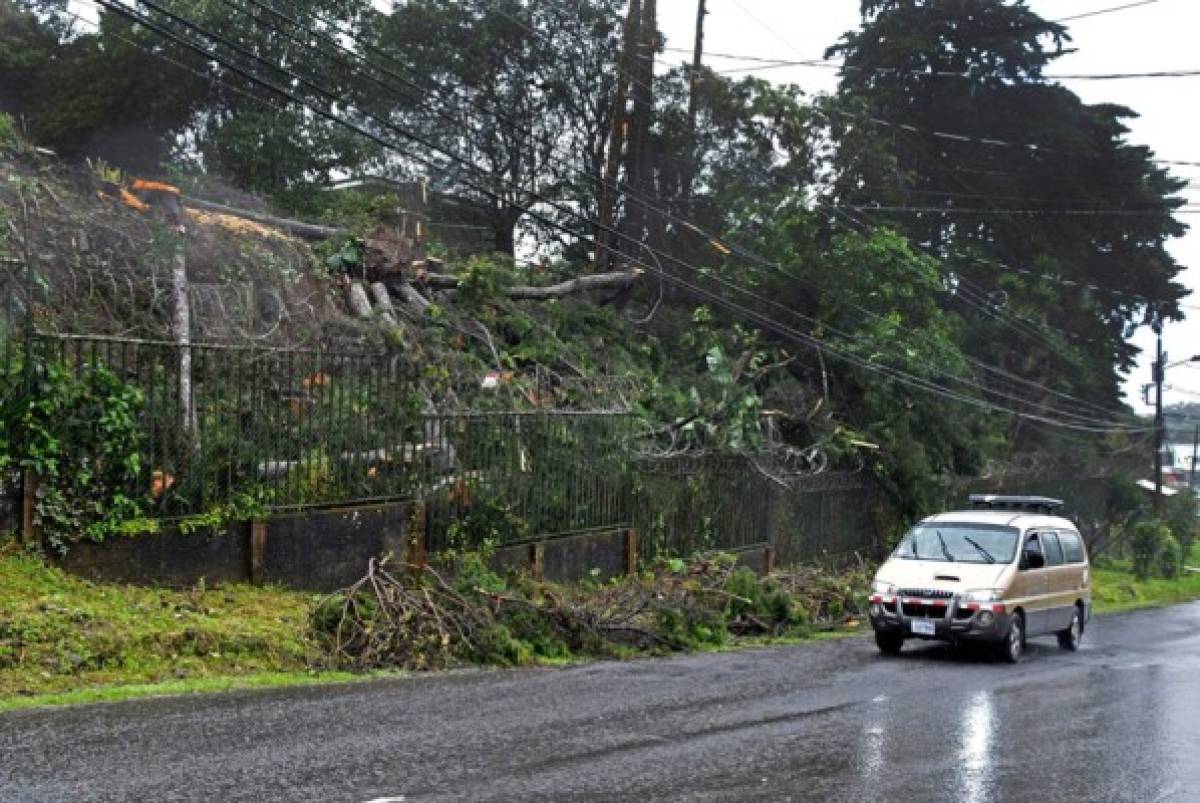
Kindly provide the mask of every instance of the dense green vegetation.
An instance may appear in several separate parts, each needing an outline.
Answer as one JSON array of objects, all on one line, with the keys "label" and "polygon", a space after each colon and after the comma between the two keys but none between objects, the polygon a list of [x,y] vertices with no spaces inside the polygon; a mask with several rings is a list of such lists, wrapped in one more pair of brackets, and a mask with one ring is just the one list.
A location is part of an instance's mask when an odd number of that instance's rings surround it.
[{"label": "dense green vegetation", "polygon": [[[437,300],[418,324],[367,333],[342,321],[305,321],[294,336],[382,341],[423,367],[427,398],[453,405],[485,370],[513,371],[511,392],[493,397],[511,406],[544,405],[545,376],[554,377],[553,404],[636,406],[660,449],[769,449],[788,458],[814,448],[832,465],[876,473],[905,518],[936,507],[955,477],[997,473],[1019,455],[1025,463],[1064,473],[1138,447],[1135,437],[1111,429],[1130,420],[1116,390],[1136,354],[1129,338],[1139,326],[1180,316],[1179,268],[1163,245],[1184,230],[1172,214],[1182,184],[1125,135],[1130,109],[1086,103],[1043,75],[1067,46],[1070,32],[1014,0],[874,0],[862,4],[862,24],[830,49],[847,64],[836,94],[808,99],[796,88],[677,67],[624,88],[615,69],[630,22],[616,0],[560,3],[411,0],[385,12],[364,3],[309,0],[280,14],[242,0],[185,4],[173,10],[214,34],[205,43],[223,53],[272,83],[286,79],[313,106],[335,96],[403,155],[280,99],[235,70],[170,43],[113,13],[101,12],[99,30],[77,26],[55,0],[0,0],[0,105],[29,137],[70,159],[101,158],[134,174],[166,176],[201,191],[227,183],[270,200],[278,210],[351,226],[353,231],[298,260],[305,280],[330,284],[363,268],[366,238],[394,199],[327,191],[336,176],[371,174],[398,181],[428,178],[440,221],[484,227],[501,256],[451,261],[463,284],[452,301]],[[596,268],[596,233],[612,267],[645,270],[634,289],[602,297],[536,304],[506,301],[503,288],[578,276]],[[247,262],[295,277],[298,264],[241,245]],[[356,55],[303,28],[313,24],[362,44]],[[1057,215],[1063,209],[1137,208],[1139,215]],[[192,40],[187,26],[150,11],[157,22]],[[591,223],[613,201],[612,231]],[[987,145],[981,138],[1039,147]]]},{"label": "dense green vegetation", "polygon": [[[1173,577],[1153,576],[1140,577],[1135,574],[1130,561],[1121,560],[1105,561],[1098,562],[1093,571],[1093,603],[1097,612],[1113,612],[1200,600],[1200,571],[1186,571]],[[1194,570],[1200,568],[1200,546],[1194,546],[1184,565]]]}]

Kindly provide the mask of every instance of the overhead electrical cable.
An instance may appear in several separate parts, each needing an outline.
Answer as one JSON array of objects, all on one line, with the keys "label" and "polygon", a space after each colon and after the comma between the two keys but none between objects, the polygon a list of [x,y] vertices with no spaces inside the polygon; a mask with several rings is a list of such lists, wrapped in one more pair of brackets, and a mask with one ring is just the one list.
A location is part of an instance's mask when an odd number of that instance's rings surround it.
[{"label": "overhead electrical cable", "polygon": [[[959,298],[990,316],[1003,320],[1006,316],[1015,319],[1019,318],[1002,310],[997,311],[988,298],[989,293],[981,288],[971,288],[969,282],[960,278]],[[714,235],[702,231],[688,221],[682,221],[682,225],[707,237],[715,244],[719,243],[721,247],[731,250],[744,257],[762,264],[770,264],[765,260],[730,243],[727,239],[723,241],[716,239]],[[498,8],[497,13],[519,26],[525,29],[535,36],[553,44],[543,33],[532,28],[517,18]],[[1045,328],[1025,322],[1014,329],[1019,333],[1039,335],[1038,329]],[[775,178],[764,174],[758,169],[753,170],[768,179],[768,183],[775,183]],[[644,89],[645,85],[635,75],[630,79]],[[1091,341],[1065,332],[1068,337]],[[675,222],[681,221],[666,213]]]},{"label": "overhead electrical cable", "polygon": [[[1074,361],[1072,356],[1061,352],[1057,343],[1047,339],[1043,333],[1047,328],[1044,323],[1033,321],[998,307],[992,302],[990,293],[982,288],[973,288],[965,278],[959,277],[956,281],[955,297],[1020,334],[1031,336],[1049,346],[1052,351],[1070,362]],[[781,266],[774,265],[755,254],[730,243],[727,238],[721,245],[756,263],[782,270]],[[528,26],[524,22],[498,9],[502,16],[540,38],[549,42],[544,34]],[[1058,332],[1065,337],[1087,343],[1095,343],[1096,341],[1067,332]],[[756,169],[770,184],[776,181],[775,177],[767,176]],[[683,225],[697,231],[696,227],[684,220]],[[790,275],[797,281],[804,281],[799,277]],[[632,80],[637,83],[642,83],[634,76]]]}]

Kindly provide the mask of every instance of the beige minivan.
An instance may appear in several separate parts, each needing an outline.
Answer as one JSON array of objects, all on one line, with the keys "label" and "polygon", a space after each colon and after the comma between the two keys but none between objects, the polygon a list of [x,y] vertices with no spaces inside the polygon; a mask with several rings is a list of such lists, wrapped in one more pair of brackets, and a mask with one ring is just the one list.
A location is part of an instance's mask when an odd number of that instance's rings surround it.
[{"label": "beige minivan", "polygon": [[1084,541],[1071,521],[1056,514],[1063,508],[1061,500],[1032,496],[971,495],[974,510],[945,513],[926,518],[906,533],[888,560],[878,569],[869,600],[869,615],[879,649],[886,654],[898,654],[906,639],[991,642],[1004,661],[1019,662],[1028,637],[1055,634],[1062,649],[1077,650],[1091,613],[1090,569]]}]

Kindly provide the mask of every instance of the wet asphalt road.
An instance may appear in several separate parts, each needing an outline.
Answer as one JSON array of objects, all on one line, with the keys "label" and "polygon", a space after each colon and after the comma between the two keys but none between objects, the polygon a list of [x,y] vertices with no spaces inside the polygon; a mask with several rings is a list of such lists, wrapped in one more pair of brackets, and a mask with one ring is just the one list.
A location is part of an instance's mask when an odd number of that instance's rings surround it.
[{"label": "wet asphalt road", "polygon": [[0,715],[0,799],[7,801],[366,801],[388,797],[407,801],[560,799],[627,800],[1200,801],[1200,604],[1094,620],[1079,654],[1061,653],[1052,639],[1033,640],[1028,658],[1015,668],[934,645],[909,648],[897,660],[878,657],[871,641],[857,638],[808,646],[548,670],[464,673],[352,685],[131,702]]}]

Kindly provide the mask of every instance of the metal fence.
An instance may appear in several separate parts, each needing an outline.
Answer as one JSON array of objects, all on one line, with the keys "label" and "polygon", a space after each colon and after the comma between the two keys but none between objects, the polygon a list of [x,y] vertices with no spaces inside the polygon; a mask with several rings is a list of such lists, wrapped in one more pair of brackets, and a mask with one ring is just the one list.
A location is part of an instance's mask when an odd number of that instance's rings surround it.
[{"label": "metal fence", "polygon": [[371,503],[410,497],[426,498],[431,539],[437,547],[449,546],[455,532],[471,539],[487,528],[505,534],[505,540],[624,524],[629,520],[628,481],[620,454],[630,417],[606,412],[433,412],[412,371],[390,354],[212,345],[181,346],[169,342],[37,334],[24,344],[0,343],[0,368],[6,367],[4,392],[80,399],[113,386],[134,389],[132,442],[140,458],[124,479],[124,494],[139,500],[149,516],[170,519],[202,514],[245,494],[270,510]]},{"label": "metal fence", "polygon": [[[485,539],[504,545],[566,533],[629,527],[638,531],[642,557],[773,544],[780,564],[879,558],[898,523],[889,498],[869,474],[836,472],[784,482],[761,471],[750,455],[726,454],[649,458],[630,451],[636,420],[623,413],[559,411],[434,412],[413,370],[392,354],[202,344],[184,348],[167,342],[25,333],[9,326],[0,340],[0,420],[10,422],[22,394],[45,398],[64,393],[67,403],[84,405],[90,393],[132,388],[130,439],[140,459],[122,478],[124,495],[137,499],[146,515],[167,520],[207,513],[244,495],[270,511],[371,503],[406,498],[424,499],[430,550],[477,545]],[[960,482],[948,504],[960,503],[969,490],[1038,492],[1066,497],[1086,530],[1099,532],[1107,495],[1105,477],[1057,474],[1053,477],[1024,475]],[[16,527],[22,499],[21,475],[0,470],[0,528]],[[81,448],[79,470],[94,470],[87,463]],[[14,432],[0,432],[12,444]]]},{"label": "metal fence", "polygon": [[885,523],[890,521],[891,505],[883,491],[869,474],[840,472],[782,480],[761,470],[752,456],[735,453],[638,460],[634,465],[634,523],[640,533],[643,558],[659,553],[684,554],[715,549],[736,550],[770,542],[781,565],[805,562],[840,563],[860,556],[865,559],[879,557],[886,545]]}]

